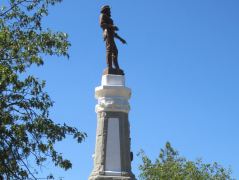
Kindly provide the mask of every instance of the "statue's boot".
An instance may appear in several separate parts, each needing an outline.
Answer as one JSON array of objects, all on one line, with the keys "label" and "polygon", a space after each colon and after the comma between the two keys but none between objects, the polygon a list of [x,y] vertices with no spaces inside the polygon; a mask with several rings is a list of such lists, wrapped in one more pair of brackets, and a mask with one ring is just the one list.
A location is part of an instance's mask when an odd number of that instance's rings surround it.
[{"label": "statue's boot", "polygon": [[114,68],[112,66],[112,54],[108,52],[107,51],[106,58],[106,62],[109,69],[110,69]]},{"label": "statue's boot", "polygon": [[115,57],[113,57],[113,61],[114,65],[117,70],[120,70],[117,58]]},{"label": "statue's boot", "polygon": [[120,69],[119,64],[118,66],[118,61],[115,57],[113,60],[114,65],[116,69],[117,74],[122,75],[124,75],[124,71]]}]

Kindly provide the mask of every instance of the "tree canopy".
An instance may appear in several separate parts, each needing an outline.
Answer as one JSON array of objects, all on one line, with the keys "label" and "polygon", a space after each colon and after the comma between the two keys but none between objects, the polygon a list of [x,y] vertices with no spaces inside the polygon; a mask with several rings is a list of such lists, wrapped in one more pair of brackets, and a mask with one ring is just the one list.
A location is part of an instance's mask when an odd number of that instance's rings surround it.
[{"label": "tree canopy", "polygon": [[232,180],[231,173],[230,169],[227,169],[215,162],[211,164],[203,163],[201,159],[194,161],[187,160],[186,158],[180,157],[178,152],[171,146],[169,142],[167,142],[164,149],[161,149],[160,153],[158,158],[153,162],[147,157],[143,151],[138,154],[141,155],[143,164],[139,168],[141,172],[140,179],[147,180]]},{"label": "tree canopy", "polygon": [[49,14],[49,6],[55,5],[63,0],[11,0],[2,2],[6,3],[1,7],[0,14],[0,175],[5,179],[37,179],[37,167],[42,166],[46,160],[52,161],[54,165],[66,170],[72,167],[71,162],[63,157],[61,153],[57,152],[54,146],[56,142],[61,141],[67,137],[67,135],[72,135],[79,143],[85,138],[86,134],[81,132],[76,128],[64,124],[62,125],[54,122],[49,115],[49,108],[53,106],[53,102],[44,90],[45,82],[40,80],[32,75],[27,75],[28,69],[33,65],[40,66],[44,64],[44,56],[49,55],[62,56],[69,57],[68,53],[68,49],[70,45],[67,34],[62,32],[53,32],[52,30],[43,28],[41,19]]}]

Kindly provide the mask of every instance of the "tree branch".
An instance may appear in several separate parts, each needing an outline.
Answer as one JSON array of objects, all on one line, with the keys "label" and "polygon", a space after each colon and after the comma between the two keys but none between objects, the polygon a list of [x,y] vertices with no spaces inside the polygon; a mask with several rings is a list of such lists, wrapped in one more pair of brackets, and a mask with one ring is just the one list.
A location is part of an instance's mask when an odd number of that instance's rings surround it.
[{"label": "tree branch", "polygon": [[20,2],[16,3],[7,10],[1,14],[0,15],[0,16],[4,16],[5,15],[14,8],[22,3],[28,1],[26,0],[21,0],[23,1],[18,1]]}]

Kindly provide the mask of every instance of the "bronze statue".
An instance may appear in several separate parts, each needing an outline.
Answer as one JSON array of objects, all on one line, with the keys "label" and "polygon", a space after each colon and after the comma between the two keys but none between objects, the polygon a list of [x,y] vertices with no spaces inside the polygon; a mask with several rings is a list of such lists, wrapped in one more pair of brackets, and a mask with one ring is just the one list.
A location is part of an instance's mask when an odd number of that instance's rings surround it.
[{"label": "bronze statue", "polygon": [[[126,44],[126,41],[122,38],[115,32],[119,30],[120,29],[116,26],[115,26],[111,17],[111,13],[110,6],[106,5],[101,8],[100,23],[100,25],[103,30],[103,37],[106,44],[106,59],[108,68],[105,70],[104,74],[119,74],[124,75],[123,71],[120,68],[118,62],[118,50],[116,45],[114,39],[115,38],[119,39],[123,44]],[[114,65],[114,69],[113,67]]]}]

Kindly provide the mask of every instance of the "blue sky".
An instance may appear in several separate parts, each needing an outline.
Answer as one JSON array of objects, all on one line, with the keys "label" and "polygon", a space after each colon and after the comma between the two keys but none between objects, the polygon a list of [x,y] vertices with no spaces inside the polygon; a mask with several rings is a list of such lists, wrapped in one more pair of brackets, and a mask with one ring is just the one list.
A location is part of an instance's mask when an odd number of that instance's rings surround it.
[{"label": "blue sky", "polygon": [[[51,110],[51,117],[57,122],[64,122],[77,127],[88,134],[87,139],[80,145],[70,139],[56,145],[58,150],[73,162],[73,168],[67,172],[54,168],[50,165],[44,169],[43,175],[47,172],[53,172],[58,177],[62,177],[66,180],[87,179],[93,167],[92,155],[94,151],[96,126],[96,115],[94,110],[96,102],[94,98],[94,88],[100,84],[101,77],[103,70],[106,66],[105,59],[105,47],[102,38],[102,31],[99,26],[99,13],[101,5],[108,4],[112,7],[112,17],[120,29],[119,34],[127,40],[128,45],[123,45],[117,42],[119,53],[119,62],[126,75],[126,85],[132,89],[131,110],[129,115],[131,126],[132,150],[135,154],[143,149],[150,158],[155,159],[161,149],[168,140],[182,155],[191,160],[200,158],[209,163],[216,161],[226,167],[232,167],[234,177],[239,177],[238,163],[239,159],[239,129],[239,60],[239,10],[239,1],[235,0],[193,0],[145,0],[131,1],[125,0],[117,1],[97,0],[85,1],[65,0],[64,2],[51,8],[50,14],[44,21],[44,26],[54,30],[68,32],[71,44],[69,60],[56,57],[47,57],[44,67],[38,68],[32,68],[31,73],[47,81],[47,90],[55,102],[55,106]],[[138,167],[141,162],[139,157],[135,157],[132,165],[134,174],[139,175]]]}]

